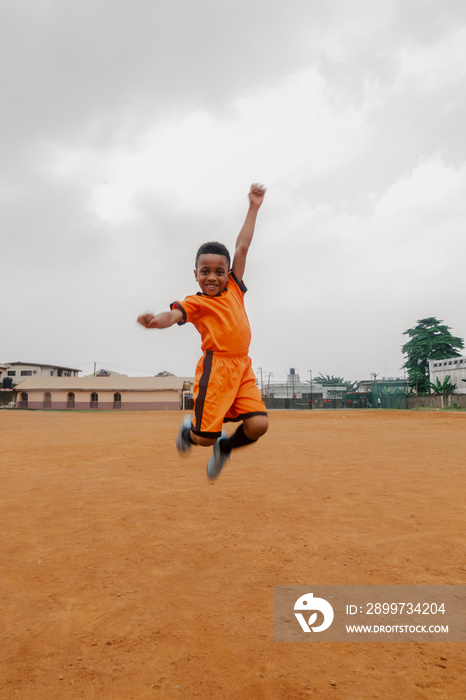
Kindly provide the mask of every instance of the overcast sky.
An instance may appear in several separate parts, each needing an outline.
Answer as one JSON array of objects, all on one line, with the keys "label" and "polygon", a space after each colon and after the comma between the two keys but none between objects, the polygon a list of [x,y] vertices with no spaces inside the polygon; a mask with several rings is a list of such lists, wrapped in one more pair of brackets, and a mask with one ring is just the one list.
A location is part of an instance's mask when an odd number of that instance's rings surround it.
[{"label": "overcast sky", "polygon": [[350,379],[402,375],[404,331],[429,315],[443,320],[456,336],[466,337],[465,289],[466,249],[466,3],[462,0],[131,0],[2,0],[0,31],[0,208],[1,362],[22,361],[61,364],[92,372],[93,364],[135,376],[165,371],[192,376],[200,351],[200,338],[192,325],[151,332],[135,324],[142,311],[158,312],[198,290],[193,273],[195,251],[206,240],[221,240],[232,250],[247,211],[250,182],[263,182],[267,188],[245,274],[247,309],[252,329],[252,366],[281,380],[293,366],[304,380],[320,372]]}]

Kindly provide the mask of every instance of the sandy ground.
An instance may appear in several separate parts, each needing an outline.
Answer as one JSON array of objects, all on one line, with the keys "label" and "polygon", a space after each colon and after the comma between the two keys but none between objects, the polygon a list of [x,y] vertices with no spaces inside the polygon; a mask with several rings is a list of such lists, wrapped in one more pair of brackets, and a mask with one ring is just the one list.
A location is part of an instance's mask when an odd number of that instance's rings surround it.
[{"label": "sandy ground", "polygon": [[194,698],[223,700],[329,698],[341,700],[442,698],[450,700],[465,696],[465,644],[451,643],[385,643],[281,644],[273,642],[273,585],[465,584],[465,498],[466,414],[347,410],[343,411],[271,412],[269,433],[257,445],[239,450],[214,486],[205,479],[205,465],[210,451],[198,447],[184,458],[173,449],[181,413],[73,413],[1,411],[0,605],[1,611],[0,698],[43,700],[76,698],[97,699]]}]

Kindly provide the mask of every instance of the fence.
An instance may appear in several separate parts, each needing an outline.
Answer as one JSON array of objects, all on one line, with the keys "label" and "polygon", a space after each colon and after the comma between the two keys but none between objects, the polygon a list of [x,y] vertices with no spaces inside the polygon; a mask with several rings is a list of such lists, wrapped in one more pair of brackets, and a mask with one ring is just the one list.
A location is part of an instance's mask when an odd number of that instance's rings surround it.
[{"label": "fence", "polygon": [[466,409],[466,394],[451,394],[448,396],[444,397],[440,395],[420,396],[407,396],[407,409],[428,407],[433,408],[439,408],[439,409],[450,406]]},{"label": "fence", "polygon": [[1,390],[0,393],[0,406],[9,406],[7,405],[15,400],[15,392],[7,390]]},{"label": "fence", "polygon": [[300,383],[296,385],[268,384],[264,392],[264,401],[268,409],[284,409],[301,410],[318,409],[322,410],[355,408],[360,409],[367,408],[406,409],[406,384],[404,380],[385,379],[372,384],[372,390],[361,392],[346,392],[344,386],[323,385],[316,385],[316,391],[310,393],[308,386],[304,391],[305,383]]},{"label": "fence", "polygon": [[329,399],[325,399],[320,396],[313,396],[312,400],[305,398],[286,398],[270,397],[264,396],[264,403],[268,409],[280,409],[301,410],[320,409],[330,409],[345,408],[346,406],[344,398]]}]

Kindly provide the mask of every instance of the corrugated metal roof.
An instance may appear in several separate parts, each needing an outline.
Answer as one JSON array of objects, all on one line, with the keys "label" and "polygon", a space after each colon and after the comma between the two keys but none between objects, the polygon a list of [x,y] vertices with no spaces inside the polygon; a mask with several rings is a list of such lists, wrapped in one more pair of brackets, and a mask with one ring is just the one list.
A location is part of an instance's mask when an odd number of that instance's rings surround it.
[{"label": "corrugated metal roof", "polygon": [[184,382],[190,379],[172,376],[166,377],[129,377],[113,375],[108,377],[28,377],[16,384],[17,389],[23,391],[41,390],[48,391],[56,390],[73,391],[139,391],[182,390]]}]

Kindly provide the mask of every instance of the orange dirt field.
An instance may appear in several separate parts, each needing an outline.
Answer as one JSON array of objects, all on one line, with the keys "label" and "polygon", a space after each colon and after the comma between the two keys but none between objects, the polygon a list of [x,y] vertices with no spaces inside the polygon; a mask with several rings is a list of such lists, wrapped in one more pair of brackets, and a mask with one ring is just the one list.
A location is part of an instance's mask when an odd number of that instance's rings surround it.
[{"label": "orange dirt field", "polygon": [[256,445],[237,451],[215,485],[207,482],[204,469],[211,449],[194,448],[188,456],[178,456],[174,444],[182,413],[86,413],[1,411],[0,605],[1,611],[0,698],[26,700],[83,699],[124,700],[158,698],[238,700],[329,698],[337,700],[463,698],[465,694],[465,643],[274,643],[274,585],[464,585],[466,413],[344,410],[340,411],[270,412],[270,432]]}]

